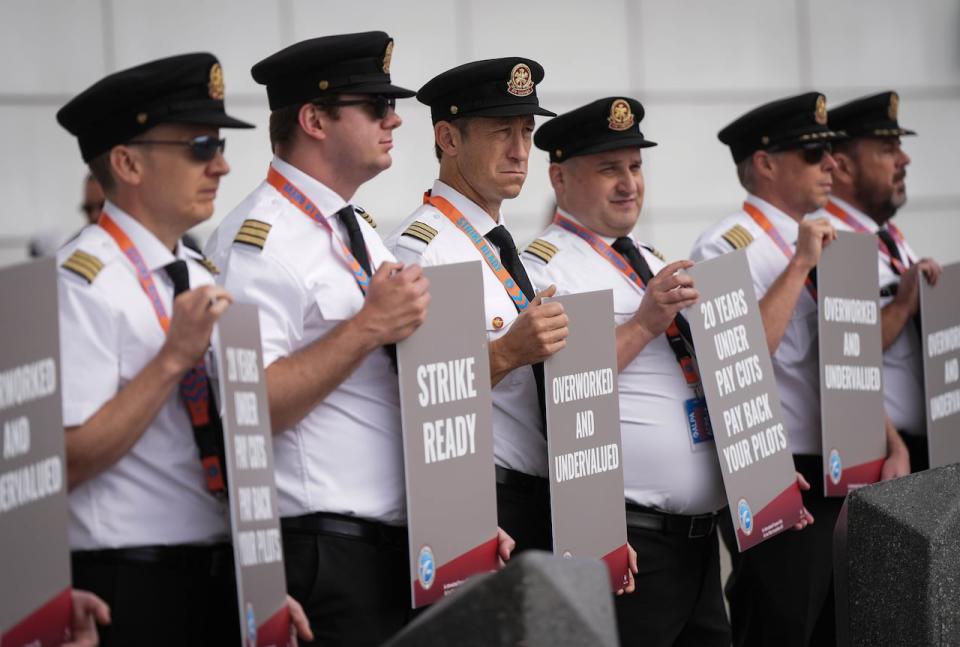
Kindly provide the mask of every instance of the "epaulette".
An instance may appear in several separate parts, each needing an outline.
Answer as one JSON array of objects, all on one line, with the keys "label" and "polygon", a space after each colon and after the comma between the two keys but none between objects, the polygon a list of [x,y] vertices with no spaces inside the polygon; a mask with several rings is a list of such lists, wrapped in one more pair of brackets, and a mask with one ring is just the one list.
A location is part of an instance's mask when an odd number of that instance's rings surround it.
[{"label": "epaulette", "polygon": [[545,263],[549,263],[553,256],[557,253],[558,249],[555,245],[543,239],[536,239],[528,245],[524,252],[532,255],[540,259]]},{"label": "epaulette", "polygon": [[63,264],[60,266],[84,279],[91,284],[104,266],[103,262],[98,258],[77,248]]},{"label": "epaulette", "polygon": [[753,242],[753,235],[745,228],[741,225],[737,224],[723,234],[722,238],[735,249],[741,249],[746,247]]},{"label": "epaulette", "polygon": [[220,272],[219,268],[211,261],[205,257],[200,257],[199,262],[213,275],[218,275]]},{"label": "epaulette", "polygon": [[241,243],[255,247],[262,250],[266,242],[267,237],[271,229],[272,225],[265,222],[253,219],[248,219],[243,222],[234,239],[234,243]]},{"label": "epaulette", "polygon": [[648,251],[660,260],[666,262],[664,255],[660,251],[653,247],[648,245],[642,245],[642,247]]},{"label": "epaulette", "polygon": [[414,238],[428,244],[431,242],[438,233],[438,230],[418,220],[412,223],[407,229],[402,232],[401,236],[406,236]]},{"label": "epaulette", "polygon": [[354,206],[354,209],[357,215],[363,218],[374,230],[377,226],[376,222],[369,213],[365,211],[362,207]]}]

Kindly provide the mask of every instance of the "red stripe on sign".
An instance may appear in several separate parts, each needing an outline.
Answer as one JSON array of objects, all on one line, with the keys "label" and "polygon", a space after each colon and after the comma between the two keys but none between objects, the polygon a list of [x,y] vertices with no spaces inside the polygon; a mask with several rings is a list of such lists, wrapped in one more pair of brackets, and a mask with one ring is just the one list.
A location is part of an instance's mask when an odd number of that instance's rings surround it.
[{"label": "red stripe on sign", "polygon": [[494,571],[499,568],[498,549],[498,541],[495,537],[436,568],[436,573],[428,588],[424,588],[419,579],[415,577],[413,581],[413,606],[417,608],[435,602],[456,589],[470,576],[475,574]]},{"label": "red stripe on sign", "polygon": [[751,511],[750,533],[746,533],[739,520],[740,515],[737,506],[731,510],[740,553],[784,531],[789,530],[800,520],[803,506],[802,498],[798,485],[794,481],[784,490],[759,511]]},{"label": "red stripe on sign", "polygon": [[627,543],[625,543],[602,558],[608,569],[612,591],[615,592],[626,587],[629,582],[628,574],[629,564],[629,555]]},{"label": "red stripe on sign", "polygon": [[838,497],[845,496],[852,489],[879,482],[883,463],[885,459],[881,458],[869,462],[843,469],[838,483],[834,484],[829,474],[825,473],[824,482],[826,496],[834,496]]},{"label": "red stripe on sign", "polygon": [[289,610],[285,605],[257,628],[257,647],[285,647],[291,643],[290,635],[290,619]]},{"label": "red stripe on sign", "polygon": [[0,636],[0,645],[20,646],[25,645],[44,647],[60,646],[69,635],[72,606],[71,588],[68,587],[27,616]]}]

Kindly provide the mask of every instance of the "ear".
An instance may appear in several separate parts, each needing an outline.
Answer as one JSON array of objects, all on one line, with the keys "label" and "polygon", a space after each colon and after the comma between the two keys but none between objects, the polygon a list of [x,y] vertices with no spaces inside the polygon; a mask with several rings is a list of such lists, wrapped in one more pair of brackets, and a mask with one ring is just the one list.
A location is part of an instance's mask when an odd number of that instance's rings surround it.
[{"label": "ear", "polygon": [[755,175],[769,180],[773,178],[776,166],[774,157],[770,152],[759,150],[752,153],[752,162]]},{"label": "ear", "polygon": [[548,175],[552,186],[558,198],[562,196],[565,190],[565,181],[566,179],[563,166],[559,163],[551,163],[548,168]]},{"label": "ear", "polygon": [[134,186],[139,186],[143,180],[144,174],[144,161],[141,150],[129,146],[119,145],[113,147],[109,152],[109,159],[111,171],[118,183]]},{"label": "ear", "polygon": [[319,140],[324,140],[326,135],[325,130],[328,126],[330,122],[330,115],[325,112],[315,105],[311,103],[306,103],[300,107],[298,114],[298,121],[301,131],[312,139]]},{"label": "ear", "polygon": [[440,148],[444,155],[448,157],[456,157],[460,146],[461,134],[459,130],[451,123],[447,121],[439,121],[434,125],[435,141],[436,145]]}]

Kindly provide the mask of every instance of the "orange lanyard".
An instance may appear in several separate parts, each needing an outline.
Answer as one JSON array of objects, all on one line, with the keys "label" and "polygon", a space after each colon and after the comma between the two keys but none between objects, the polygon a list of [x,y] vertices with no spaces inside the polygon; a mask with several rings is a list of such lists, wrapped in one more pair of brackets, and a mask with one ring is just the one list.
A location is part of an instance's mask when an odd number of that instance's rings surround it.
[{"label": "orange lanyard", "polygon": [[[881,253],[886,256],[891,266],[897,274],[903,274],[906,270],[902,261],[894,256],[892,252],[876,232],[871,231],[856,219],[845,211],[838,205],[831,201],[826,204],[826,210],[832,215],[846,224],[856,231],[862,233],[867,233],[877,237],[878,247]],[[903,244],[903,240],[902,235],[899,231],[892,223],[888,223],[887,227],[897,244]]]},{"label": "orange lanyard", "polygon": [[297,187],[272,166],[268,170],[267,182],[303,213],[326,228],[332,237],[336,239],[340,246],[341,256],[354,276],[354,278],[365,296],[370,283],[370,277],[354,256],[352,252],[343,242],[333,229],[318,207]]},{"label": "orange lanyard", "polygon": [[[747,213],[764,231],[768,236],[787,258],[791,259],[795,253],[794,247],[785,241],[781,234],[760,209],[748,202],[743,202],[743,208]],[[807,276],[805,283],[807,290],[815,302],[817,302],[817,293],[816,288],[811,279]]]},{"label": "orange lanyard", "polygon": [[426,192],[423,200],[425,204],[429,204],[437,209],[471,241],[498,279],[513,302],[518,312],[523,312],[529,305],[528,300],[516,282],[493,251],[490,244],[486,240],[470,223],[457,208],[441,196],[434,196]]}]

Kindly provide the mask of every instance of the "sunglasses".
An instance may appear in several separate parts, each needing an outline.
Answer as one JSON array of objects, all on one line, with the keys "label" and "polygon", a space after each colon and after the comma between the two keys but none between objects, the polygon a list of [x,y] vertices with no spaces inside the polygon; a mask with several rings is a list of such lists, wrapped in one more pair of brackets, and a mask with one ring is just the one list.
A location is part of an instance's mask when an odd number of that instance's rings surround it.
[{"label": "sunglasses", "polygon": [[388,97],[381,95],[377,95],[369,99],[327,100],[314,101],[314,105],[330,107],[337,106],[341,106],[364,105],[370,107],[373,115],[376,119],[381,120],[385,118],[390,110],[396,109],[396,97]]},{"label": "sunglasses", "polygon": [[207,135],[203,135],[186,141],[166,140],[134,140],[127,142],[127,145],[171,145],[184,146],[188,147],[190,154],[195,160],[207,162],[212,160],[218,151],[222,153],[225,151],[225,139]]}]

